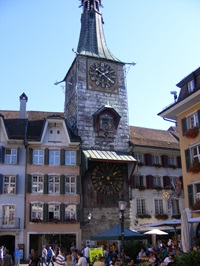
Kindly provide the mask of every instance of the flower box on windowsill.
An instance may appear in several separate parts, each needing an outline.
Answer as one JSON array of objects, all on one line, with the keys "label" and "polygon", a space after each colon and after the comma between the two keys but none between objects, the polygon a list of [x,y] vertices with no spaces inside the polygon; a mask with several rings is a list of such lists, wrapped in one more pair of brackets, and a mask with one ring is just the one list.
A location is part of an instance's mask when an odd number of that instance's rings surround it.
[{"label": "flower box on windowsill", "polygon": [[158,220],[167,220],[168,219],[168,215],[166,214],[159,214],[155,215],[155,218]]},{"label": "flower box on windowsill", "polygon": [[159,168],[163,166],[160,164],[153,164],[152,166]]},{"label": "flower box on windowsill", "polygon": [[156,186],[152,189],[158,190],[159,191],[163,189],[164,188],[160,186]]},{"label": "flower box on windowsill", "polygon": [[175,165],[168,165],[169,168],[176,169],[178,167]]},{"label": "flower box on windowsill", "polygon": [[66,219],[66,223],[76,223],[77,222],[76,219]]},{"label": "flower box on windowsill", "polygon": [[140,214],[136,215],[137,218],[144,219],[150,219],[151,217],[151,215],[147,214]]},{"label": "flower box on windowsill", "polygon": [[137,186],[136,188],[140,190],[145,190],[147,188],[144,186]]},{"label": "flower box on windowsill", "polygon": [[175,214],[177,215],[172,215],[172,219],[181,219],[181,214]]},{"label": "flower box on windowsill", "polygon": [[184,136],[188,138],[194,138],[198,135],[199,131],[199,127],[197,125],[196,127],[189,129],[184,133]]},{"label": "flower box on windowsill", "polygon": [[35,218],[30,221],[33,223],[42,223],[43,221],[41,219]]},{"label": "flower box on windowsill", "polygon": [[197,173],[199,173],[200,171],[200,162],[198,161],[193,161],[192,165],[191,166],[188,170],[188,172]]},{"label": "flower box on windowsill", "polygon": [[49,223],[58,223],[62,222],[58,219],[57,219],[53,218],[55,219],[51,219],[50,218]]},{"label": "flower box on windowsill", "polygon": [[144,163],[140,162],[137,163],[137,164],[139,167],[144,166]]},{"label": "flower box on windowsill", "polygon": [[196,204],[195,202],[192,208],[192,210],[200,210],[200,200],[199,200],[197,202],[196,200]]}]

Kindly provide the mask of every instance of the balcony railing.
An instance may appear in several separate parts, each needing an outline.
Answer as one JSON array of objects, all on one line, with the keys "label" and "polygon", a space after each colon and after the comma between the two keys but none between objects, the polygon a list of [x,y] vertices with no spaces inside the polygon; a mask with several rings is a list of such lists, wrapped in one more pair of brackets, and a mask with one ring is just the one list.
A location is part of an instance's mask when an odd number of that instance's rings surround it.
[{"label": "balcony railing", "polygon": [[20,218],[15,218],[13,219],[5,217],[1,218],[0,216],[0,229],[19,229],[20,227]]}]

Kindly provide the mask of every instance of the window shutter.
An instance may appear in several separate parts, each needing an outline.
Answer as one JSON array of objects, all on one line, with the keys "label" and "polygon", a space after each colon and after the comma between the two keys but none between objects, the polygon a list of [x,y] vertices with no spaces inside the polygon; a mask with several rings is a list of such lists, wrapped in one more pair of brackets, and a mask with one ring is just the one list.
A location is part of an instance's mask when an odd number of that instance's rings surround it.
[{"label": "window shutter", "polygon": [[33,162],[33,149],[32,148],[28,148],[28,155],[27,153],[28,158],[27,159],[29,164],[32,164]]},{"label": "window shutter", "polygon": [[188,149],[186,150],[185,151],[185,157],[186,169],[187,171],[190,167],[190,163],[191,165],[190,160],[190,150]]},{"label": "window shutter", "polygon": [[76,194],[81,194],[81,176],[79,175],[77,176],[76,177]]},{"label": "window shutter", "polygon": [[1,146],[0,149],[0,163],[4,163],[5,149],[5,147]]},{"label": "window shutter", "polygon": [[168,167],[168,156],[166,155],[161,155],[161,162],[163,167]]},{"label": "window shutter", "polygon": [[18,147],[17,150],[17,164],[19,164],[20,160],[20,147]]},{"label": "window shutter", "polygon": [[136,187],[135,180],[135,176],[133,176],[135,175],[131,176],[130,181],[130,185],[132,189],[135,189]]},{"label": "window shutter", "polygon": [[32,204],[30,202],[29,207],[29,220],[31,223],[32,219]]},{"label": "window shutter", "polygon": [[81,165],[81,150],[77,150],[76,153],[76,165]]},{"label": "window shutter", "polygon": [[43,205],[43,220],[44,222],[48,222],[49,221],[48,212],[48,205],[49,204],[45,203]]},{"label": "window shutter", "polygon": [[182,128],[182,135],[184,135],[184,134],[187,130],[187,122],[186,118],[184,118],[181,120]]},{"label": "window shutter", "polygon": [[170,177],[168,176],[163,176],[163,179],[164,189],[167,187],[171,188],[171,186]]},{"label": "window shutter", "polygon": [[61,149],[60,156],[60,163],[61,165],[65,165],[65,149]]},{"label": "window shutter", "polygon": [[146,178],[146,182],[148,190],[149,189],[153,189],[153,176],[151,175],[147,175]]},{"label": "window shutter", "polygon": [[144,154],[144,161],[146,166],[151,166],[152,164],[152,155],[150,154]]},{"label": "window shutter", "polygon": [[200,129],[200,110],[197,111],[198,121],[198,126]]},{"label": "window shutter", "polygon": [[62,203],[60,205],[60,220],[61,222],[65,222],[65,205],[66,204]]},{"label": "window shutter", "polygon": [[29,174],[27,174],[26,177],[26,192],[28,193],[32,193],[32,176]]},{"label": "window shutter", "polygon": [[192,185],[188,185],[188,200],[189,208],[190,208],[194,205],[193,190],[193,186]]},{"label": "window shutter", "polygon": [[2,174],[0,174],[0,194],[3,194],[3,190],[4,178]]},{"label": "window shutter", "polygon": [[49,184],[48,180],[49,182],[49,178],[47,174],[45,174],[44,177],[44,194],[48,194],[49,188],[48,184]]},{"label": "window shutter", "polygon": [[179,179],[181,183],[181,188],[183,191],[183,176],[180,176]]},{"label": "window shutter", "polygon": [[178,168],[182,168],[181,160],[181,156],[177,156],[177,166]]},{"label": "window shutter", "polygon": [[16,191],[15,194],[20,194],[19,190],[18,192],[19,188],[18,184],[19,182],[18,183],[19,176],[17,173],[15,180]]},{"label": "window shutter", "polygon": [[45,148],[44,153],[45,153],[44,160],[44,164],[48,165],[49,163],[49,149],[47,148]]},{"label": "window shutter", "polygon": [[66,176],[62,175],[60,177],[60,194],[65,194],[65,177]]},{"label": "window shutter", "polygon": [[81,220],[81,206],[79,203],[76,207],[76,218],[77,222],[80,222]]}]

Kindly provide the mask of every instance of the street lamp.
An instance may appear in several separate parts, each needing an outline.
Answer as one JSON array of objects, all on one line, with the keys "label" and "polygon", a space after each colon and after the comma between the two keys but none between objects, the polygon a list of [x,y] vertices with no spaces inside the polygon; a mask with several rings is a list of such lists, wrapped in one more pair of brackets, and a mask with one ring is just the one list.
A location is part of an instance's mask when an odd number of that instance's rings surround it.
[{"label": "street lamp", "polygon": [[121,215],[120,219],[121,217],[121,248],[122,260],[124,263],[124,213],[126,209],[127,203],[124,198],[124,195],[121,195],[121,197],[118,202],[119,210]]}]

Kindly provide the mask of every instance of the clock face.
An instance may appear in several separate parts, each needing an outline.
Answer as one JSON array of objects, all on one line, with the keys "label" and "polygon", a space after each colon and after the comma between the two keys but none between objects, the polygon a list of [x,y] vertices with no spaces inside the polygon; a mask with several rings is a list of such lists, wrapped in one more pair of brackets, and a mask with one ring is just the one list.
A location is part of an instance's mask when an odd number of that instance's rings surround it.
[{"label": "clock face", "polygon": [[95,189],[102,194],[110,196],[115,194],[119,192],[123,187],[123,171],[121,167],[119,164],[109,163],[100,163],[96,166],[95,166],[92,172],[92,181]]},{"label": "clock face", "polygon": [[105,62],[99,61],[92,61],[92,62],[89,66],[88,73],[89,79],[89,83],[91,87],[99,88],[102,90],[107,90],[116,89],[115,87],[117,79],[114,67],[114,65]]}]

